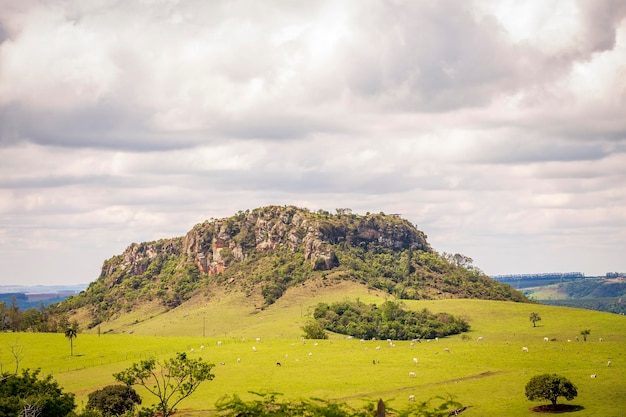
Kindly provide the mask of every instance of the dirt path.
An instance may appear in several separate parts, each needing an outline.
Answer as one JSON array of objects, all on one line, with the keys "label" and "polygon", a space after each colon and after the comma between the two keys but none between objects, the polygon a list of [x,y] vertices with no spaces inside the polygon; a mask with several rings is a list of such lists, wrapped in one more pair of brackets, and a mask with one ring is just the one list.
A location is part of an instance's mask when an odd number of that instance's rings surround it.
[{"label": "dirt path", "polygon": [[391,390],[375,391],[368,393],[362,393],[357,395],[335,398],[338,401],[348,401],[354,399],[366,397],[386,397],[407,390],[416,390],[459,382],[464,381],[481,378],[484,378],[511,372],[512,371],[499,371],[495,372],[487,371],[477,374],[475,374],[464,377],[435,382],[419,385],[412,385]]}]

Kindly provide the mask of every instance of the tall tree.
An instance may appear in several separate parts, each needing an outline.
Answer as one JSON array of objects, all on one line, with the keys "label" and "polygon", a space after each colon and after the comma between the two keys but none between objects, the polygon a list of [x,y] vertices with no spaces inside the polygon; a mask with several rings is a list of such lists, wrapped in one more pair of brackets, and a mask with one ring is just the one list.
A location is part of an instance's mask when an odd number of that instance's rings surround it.
[{"label": "tall tree", "polygon": [[70,343],[70,348],[71,356],[73,356],[73,341],[77,336],[77,330],[78,330],[76,325],[72,325],[68,327],[67,327],[65,331],[65,337],[69,339]]},{"label": "tall tree", "polygon": [[170,416],[174,411],[177,404],[194,393],[202,382],[213,379],[215,375],[210,372],[214,364],[204,362],[201,358],[197,359],[189,359],[185,353],[177,353],[176,357],[162,362],[152,358],[134,364],[122,372],[113,375],[116,380],[130,386],[135,384],[142,386],[150,393],[158,398],[158,403],[157,407],[163,417]]}]

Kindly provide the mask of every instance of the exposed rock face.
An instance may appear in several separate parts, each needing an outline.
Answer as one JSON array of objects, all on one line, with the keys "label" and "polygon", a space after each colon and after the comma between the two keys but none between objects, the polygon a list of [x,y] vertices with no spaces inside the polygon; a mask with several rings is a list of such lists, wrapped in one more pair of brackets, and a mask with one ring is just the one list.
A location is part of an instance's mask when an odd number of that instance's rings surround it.
[{"label": "exposed rock face", "polygon": [[181,253],[181,238],[175,238],[173,239],[166,239],[155,242],[137,244],[133,243],[120,255],[118,255],[106,261],[102,267],[101,276],[104,277],[112,275],[115,271],[123,271],[127,274],[132,275],[137,275],[145,273],[151,261],[155,259],[158,255],[177,255]]},{"label": "exposed rock face", "polygon": [[272,206],[239,213],[233,217],[199,223],[183,237],[154,242],[130,245],[123,254],[106,261],[102,270],[102,276],[107,276],[116,271],[122,271],[129,276],[145,273],[149,265],[158,255],[178,255],[185,254],[194,261],[200,271],[210,275],[222,272],[233,262],[242,261],[253,251],[265,251],[283,247],[293,251],[302,250],[305,259],[317,270],[329,270],[339,265],[339,261],[333,249],[333,245],[344,244],[355,246],[375,245],[387,249],[405,249],[410,247],[421,250],[430,250],[425,235],[408,222],[396,216],[380,214],[362,216],[354,215],[345,209],[334,215],[324,212],[314,213],[291,206],[283,207]]}]

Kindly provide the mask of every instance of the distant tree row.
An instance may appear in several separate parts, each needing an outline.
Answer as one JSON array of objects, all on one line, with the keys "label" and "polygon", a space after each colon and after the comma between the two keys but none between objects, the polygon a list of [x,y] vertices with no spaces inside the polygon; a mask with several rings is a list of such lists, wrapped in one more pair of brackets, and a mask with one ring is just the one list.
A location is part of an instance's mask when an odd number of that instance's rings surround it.
[{"label": "distant tree row", "polygon": [[0,302],[0,331],[12,331],[16,332],[20,331],[41,332],[65,332],[66,328],[79,326],[76,322],[71,323],[66,315],[58,311],[56,305],[45,307],[41,302],[39,308],[29,308],[21,311],[14,298],[8,306],[6,302]]},{"label": "distant tree row", "polygon": [[387,301],[380,306],[358,302],[343,301],[331,304],[319,303],[314,312],[314,318],[327,330],[360,338],[367,339],[375,338],[382,339],[404,340],[441,337],[468,331],[470,327],[467,321],[446,313],[433,314],[426,309],[419,311],[412,311],[403,309],[401,303]]}]

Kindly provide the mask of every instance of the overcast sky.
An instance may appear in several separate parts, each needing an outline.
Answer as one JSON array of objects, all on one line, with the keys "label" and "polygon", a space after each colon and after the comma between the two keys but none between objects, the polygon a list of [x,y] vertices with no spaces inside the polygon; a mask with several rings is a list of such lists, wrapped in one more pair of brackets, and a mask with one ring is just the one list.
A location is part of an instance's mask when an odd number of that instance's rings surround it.
[{"label": "overcast sky", "polygon": [[312,210],[350,208],[356,213],[377,212],[398,213],[424,231],[436,251],[466,254],[488,275],[579,271],[591,276],[626,270],[626,2],[621,0],[556,1],[421,1],[381,0],[328,1],[80,0],[0,0],[0,284],[86,284],[98,278],[103,260],[120,253],[131,243],[185,235],[196,223],[267,205],[294,205]]}]

